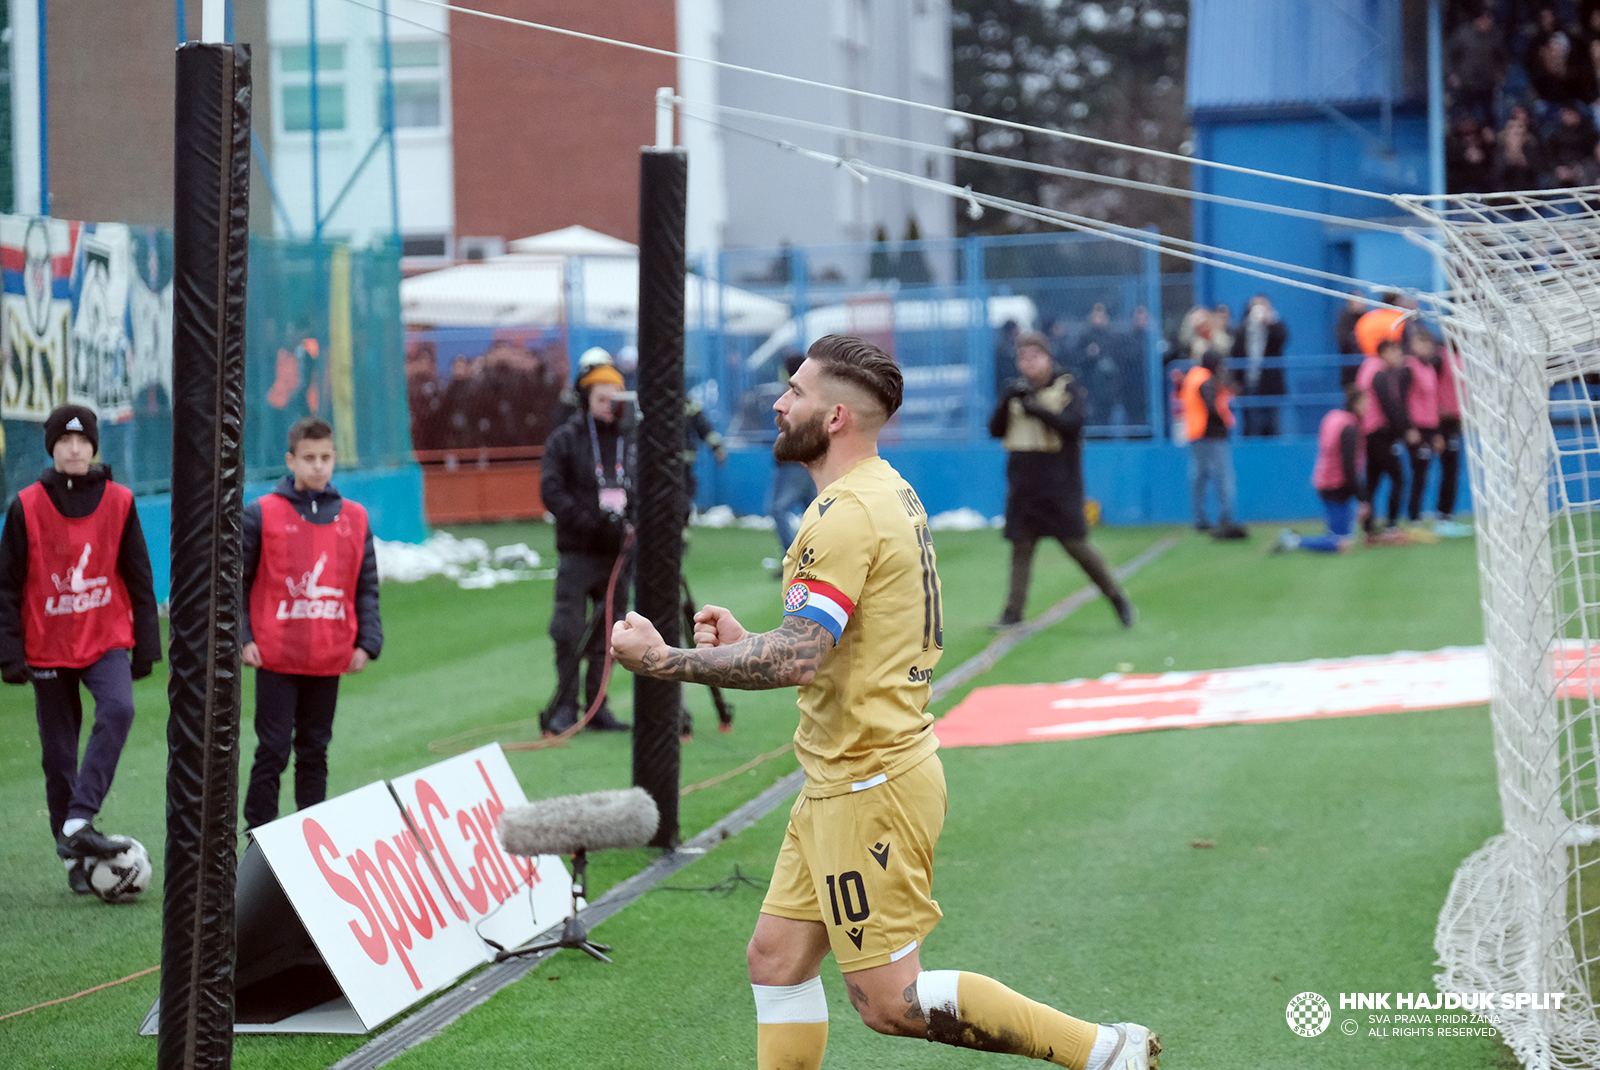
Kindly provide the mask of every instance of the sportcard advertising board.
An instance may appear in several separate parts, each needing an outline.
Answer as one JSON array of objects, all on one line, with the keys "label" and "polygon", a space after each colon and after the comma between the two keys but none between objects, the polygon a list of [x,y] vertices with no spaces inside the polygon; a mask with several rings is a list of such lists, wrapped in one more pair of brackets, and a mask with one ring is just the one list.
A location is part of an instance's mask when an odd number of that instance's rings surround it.
[{"label": "sportcard advertising board", "polygon": [[[493,958],[494,950],[479,934],[511,948],[562,921],[570,904],[571,881],[563,862],[553,855],[528,860],[503,850],[495,827],[502,811],[528,801],[497,744],[491,744],[392,781],[374,783],[252,830],[255,839],[287,899],[366,1032]],[[355,1032],[354,1023],[340,1028],[337,1000],[313,1013],[296,1015],[277,1026],[282,1031]]]},{"label": "sportcard advertising board", "polygon": [[505,851],[498,840],[497,823],[503,810],[528,802],[498,745],[492,744],[390,781],[394,795],[406,812],[408,827],[416,830],[441,871],[446,896],[451,899],[452,924],[467,917],[480,935],[506,947],[515,947],[565,918],[571,907],[571,879],[561,859],[552,855],[528,858]]}]

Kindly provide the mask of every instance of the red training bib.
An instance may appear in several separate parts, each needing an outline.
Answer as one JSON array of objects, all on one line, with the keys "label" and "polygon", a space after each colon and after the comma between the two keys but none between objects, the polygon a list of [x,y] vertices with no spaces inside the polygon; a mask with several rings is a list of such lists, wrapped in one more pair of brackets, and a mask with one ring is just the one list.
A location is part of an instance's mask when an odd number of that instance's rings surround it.
[{"label": "red training bib", "polygon": [[99,505],[88,517],[65,518],[50,500],[43,484],[35,483],[19,491],[27,532],[29,558],[23,598],[24,647],[28,664],[38,667],[85,668],[113,649],[130,649],[134,646],[131,601],[117,565],[123,531],[134,499],[130,489],[108,481]]},{"label": "red training bib", "polygon": [[260,561],[250,595],[251,628],[265,668],[280,673],[332,677],[346,672],[354,650],[358,627],[354,602],[368,527],[366,510],[346,499],[337,518],[330,524],[313,524],[300,517],[291,503],[277,493],[261,498],[262,530]]}]

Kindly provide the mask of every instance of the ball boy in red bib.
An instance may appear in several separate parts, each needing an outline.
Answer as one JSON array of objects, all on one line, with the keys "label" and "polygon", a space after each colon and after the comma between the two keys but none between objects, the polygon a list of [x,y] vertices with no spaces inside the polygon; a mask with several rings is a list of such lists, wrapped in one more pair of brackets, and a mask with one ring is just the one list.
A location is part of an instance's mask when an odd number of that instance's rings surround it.
[{"label": "ball boy in red bib", "polygon": [[[37,481],[22,490],[10,506],[0,543],[0,676],[7,684],[33,683],[50,826],[72,890],[83,895],[90,891],[82,860],[119,854],[124,845],[96,831],[93,821],[110,788],[134,715],[132,680],[148,676],[160,655],[160,635],[148,552],[130,489],[112,482],[109,468],[92,462],[98,448],[97,418],[91,409],[70,404],[54,410],[44,424],[45,446],[55,462]],[[80,684],[94,698],[94,725],[80,765],[79,750],[83,711]]]},{"label": "ball boy in red bib", "polygon": [[244,805],[246,830],[277,818],[280,780],[293,752],[296,808],[301,810],[326,798],[327,758],[341,674],[359,672],[382,651],[377,565],[367,513],[358,503],[343,499],[330,482],[335,464],[333,433],[326,421],[306,416],[290,427],[286,463],[290,470],[271,493],[247,505],[244,512],[244,585],[248,601],[243,662],[257,670],[255,722],[257,745]]}]

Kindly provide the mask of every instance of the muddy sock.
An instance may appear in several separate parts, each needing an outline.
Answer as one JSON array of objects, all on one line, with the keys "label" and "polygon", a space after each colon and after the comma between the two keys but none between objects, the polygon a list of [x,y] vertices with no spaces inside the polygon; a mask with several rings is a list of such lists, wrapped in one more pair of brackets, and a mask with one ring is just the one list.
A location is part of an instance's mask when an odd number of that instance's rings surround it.
[{"label": "muddy sock", "polygon": [[1081,1021],[1018,994],[989,977],[967,972],[943,970],[922,972],[917,979],[917,992],[925,1017],[928,1040],[951,1046],[1017,1054],[1080,1070],[1085,1070],[1098,1034],[1098,1025]]},{"label": "muddy sock", "polygon": [[828,1032],[828,1011],[820,976],[795,986],[773,986],[753,985],[757,1014],[757,1070],[818,1070],[822,1063]]}]

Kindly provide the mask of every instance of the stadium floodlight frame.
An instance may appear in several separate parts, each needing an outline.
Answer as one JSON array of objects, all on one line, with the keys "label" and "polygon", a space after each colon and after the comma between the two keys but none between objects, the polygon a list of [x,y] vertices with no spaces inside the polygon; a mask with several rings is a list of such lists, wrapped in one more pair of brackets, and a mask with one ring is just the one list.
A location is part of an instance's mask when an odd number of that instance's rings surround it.
[{"label": "stadium floodlight frame", "polygon": [[[1432,227],[1416,239],[1430,246],[1445,270],[1449,291],[1436,302],[1447,343],[1460,357],[1461,405],[1473,498],[1486,640],[1492,673],[1491,714],[1504,828],[1461,865],[1454,878],[1437,927],[1438,987],[1497,1017],[1500,1034],[1525,1066],[1538,1070],[1600,1063],[1600,1023],[1595,1012],[1600,966],[1600,671],[1589,672],[1600,650],[1600,406],[1584,377],[1600,383],[1600,187],[1509,194],[1395,198]],[[1528,993],[1529,1001],[1505,1000],[1506,993]]]}]

